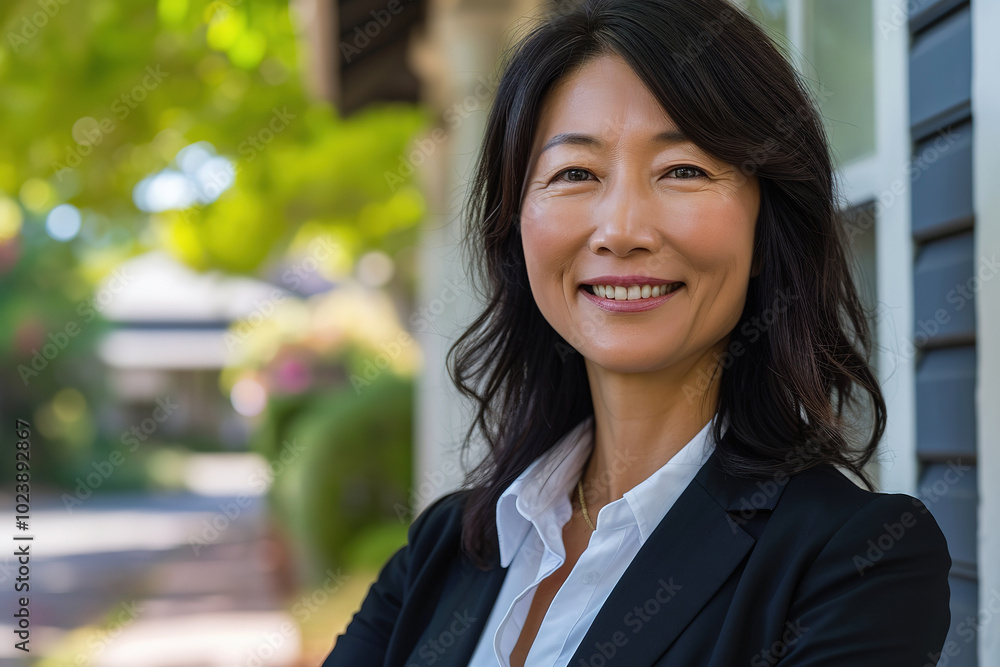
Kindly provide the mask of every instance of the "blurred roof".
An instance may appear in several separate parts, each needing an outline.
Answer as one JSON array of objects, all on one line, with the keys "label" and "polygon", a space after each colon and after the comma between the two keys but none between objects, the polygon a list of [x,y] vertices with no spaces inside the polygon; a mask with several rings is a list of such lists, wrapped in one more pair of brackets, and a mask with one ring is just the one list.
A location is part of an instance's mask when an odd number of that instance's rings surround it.
[{"label": "blurred roof", "polygon": [[263,281],[224,274],[218,271],[199,273],[181,264],[162,251],[153,251],[131,259],[107,276],[98,287],[93,305],[106,319],[118,326],[101,340],[99,357],[111,367],[137,369],[210,369],[223,367],[230,358],[224,337],[230,324],[236,320],[268,317],[278,303],[290,295],[288,291]]},{"label": "blurred roof", "polygon": [[287,290],[263,281],[250,278],[227,275],[219,271],[200,273],[178,262],[162,251],[152,251],[128,260],[103,280],[96,291],[95,306],[108,321],[125,324],[137,324],[146,328],[155,328],[160,325],[202,328],[214,326],[225,327],[232,321],[247,317],[268,303],[283,299],[290,294]]}]

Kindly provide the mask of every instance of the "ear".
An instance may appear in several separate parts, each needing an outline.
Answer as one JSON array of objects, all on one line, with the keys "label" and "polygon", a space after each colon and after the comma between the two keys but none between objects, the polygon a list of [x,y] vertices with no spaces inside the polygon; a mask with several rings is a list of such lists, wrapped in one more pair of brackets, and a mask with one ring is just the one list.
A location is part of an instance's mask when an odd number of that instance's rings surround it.
[{"label": "ear", "polygon": [[762,268],[762,264],[761,253],[755,251],[752,263],[750,277],[757,277],[760,272]]}]

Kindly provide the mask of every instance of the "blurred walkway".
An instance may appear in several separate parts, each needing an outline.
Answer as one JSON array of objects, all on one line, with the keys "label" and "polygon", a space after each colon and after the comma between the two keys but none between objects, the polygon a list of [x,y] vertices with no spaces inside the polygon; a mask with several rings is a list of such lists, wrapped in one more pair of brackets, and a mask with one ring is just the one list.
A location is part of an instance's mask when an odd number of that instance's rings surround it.
[{"label": "blurred walkway", "polygon": [[[32,661],[24,661],[7,641],[0,648],[0,662],[6,665],[90,665],[94,667],[289,667],[296,666],[301,642],[296,624],[284,608],[279,546],[266,535],[264,496],[244,497],[216,497],[183,494],[166,496],[141,495],[93,497],[69,513],[58,498],[34,500],[32,513],[31,632]],[[10,559],[0,563],[0,577],[6,589],[12,572]],[[9,637],[12,629],[6,618],[0,632]]]}]

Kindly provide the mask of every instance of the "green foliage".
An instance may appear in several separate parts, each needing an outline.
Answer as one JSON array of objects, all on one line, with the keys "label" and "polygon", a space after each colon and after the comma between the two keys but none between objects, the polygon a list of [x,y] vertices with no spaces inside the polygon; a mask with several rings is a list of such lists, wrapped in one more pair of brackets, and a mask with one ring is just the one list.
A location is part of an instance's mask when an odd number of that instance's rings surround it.
[{"label": "green foliage", "polygon": [[[305,564],[314,574],[339,566],[376,566],[384,561],[383,557],[405,543],[412,469],[412,380],[385,372],[359,393],[348,386],[333,393],[310,396],[297,409],[288,403],[276,405],[254,446],[273,462],[274,476],[271,499],[282,522],[288,525],[300,544],[306,545]],[[287,453],[282,464],[282,451]]]},{"label": "green foliage", "polygon": [[[428,121],[422,110],[400,103],[373,107],[344,120],[330,104],[310,97],[304,88],[305,66],[296,57],[305,45],[299,43],[286,0],[197,0],[59,1],[24,0],[0,5],[0,25],[4,38],[0,46],[0,128],[0,192],[20,200],[27,213],[26,226],[36,225],[55,204],[69,202],[87,213],[80,258],[112,244],[136,251],[153,244],[165,247],[193,266],[249,273],[279,253],[303,223],[314,223],[316,230],[345,228],[357,231],[355,251],[414,242],[407,234],[423,215],[423,200],[399,172],[409,141]],[[179,148],[204,140],[233,161],[235,184],[213,203],[148,219],[132,205],[133,188],[141,179],[170,166]]]}]

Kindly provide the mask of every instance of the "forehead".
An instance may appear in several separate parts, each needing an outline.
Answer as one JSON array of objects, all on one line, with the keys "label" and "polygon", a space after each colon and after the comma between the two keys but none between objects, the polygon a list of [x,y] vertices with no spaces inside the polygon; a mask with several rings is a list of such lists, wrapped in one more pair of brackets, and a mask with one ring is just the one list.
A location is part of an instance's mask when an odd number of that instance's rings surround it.
[{"label": "forehead", "polygon": [[535,134],[534,151],[537,155],[546,143],[556,135],[564,133],[580,133],[601,137],[633,129],[657,134],[666,130],[677,130],[676,126],[667,113],[632,69],[618,55],[605,55],[589,61],[556,83],[544,99]]}]

